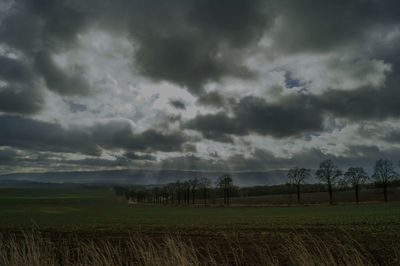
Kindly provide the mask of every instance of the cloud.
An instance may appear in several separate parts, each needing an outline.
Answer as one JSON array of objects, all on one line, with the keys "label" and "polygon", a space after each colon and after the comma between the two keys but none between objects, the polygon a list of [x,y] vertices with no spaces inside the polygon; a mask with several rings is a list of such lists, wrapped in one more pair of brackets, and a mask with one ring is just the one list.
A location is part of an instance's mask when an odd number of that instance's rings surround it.
[{"label": "cloud", "polygon": [[[225,98],[219,93],[211,94],[199,99],[203,105],[221,106],[225,110],[214,114],[201,114],[185,123],[183,127],[199,131],[207,138],[215,140],[223,140],[228,135],[234,135],[241,136],[253,134],[265,135],[280,138],[300,136],[304,133],[311,132],[323,132],[326,128],[324,124],[327,117],[342,118],[352,122],[394,118],[400,118],[400,92],[398,88],[399,83],[396,72],[388,74],[388,79],[385,86],[378,89],[371,87],[362,87],[354,90],[330,89],[317,95],[299,92],[280,97],[277,102],[269,103],[261,98],[249,96],[242,98],[237,102]],[[227,106],[225,102],[230,102]]]},{"label": "cloud", "polygon": [[162,1],[154,1],[147,3],[140,1],[116,1],[112,3],[93,1],[80,2],[72,1],[38,1],[23,0],[12,2],[0,25],[0,45],[11,47],[21,53],[30,63],[25,65],[25,72],[14,76],[14,81],[1,90],[0,111],[28,114],[36,113],[43,109],[45,99],[37,84],[27,82],[25,74],[30,72],[35,81],[44,80],[42,87],[64,96],[89,95],[95,90],[89,79],[87,66],[83,64],[68,64],[62,67],[54,61],[54,56],[62,52],[73,50],[77,47],[78,36],[95,24],[107,31],[128,36],[134,48],[133,64],[134,72],[156,81],[168,81],[187,88],[191,93],[200,94],[205,84],[211,81],[219,82],[224,76],[233,76],[251,80],[256,74],[240,61],[243,51],[260,39],[269,22],[265,15],[262,1],[247,1],[243,0],[227,1],[173,1],[166,3]]},{"label": "cloud", "polygon": [[0,116],[0,126],[2,129],[0,133],[0,146],[11,146],[26,150],[46,151],[68,153],[78,153],[98,156],[102,154],[102,149],[121,150],[144,151],[181,151],[186,139],[179,132],[164,134],[156,130],[150,129],[138,134],[133,133],[132,129],[129,123],[122,121],[111,121],[107,123],[99,123],[92,126],[82,127],[73,127],[65,128],[58,124],[31,119],[8,115]]},{"label": "cloud", "polygon": [[[219,82],[224,76],[234,76],[246,79],[255,77],[255,73],[240,62],[241,55],[240,51],[257,42],[261,37],[264,30],[268,25],[269,20],[264,14],[262,1],[247,1],[241,0],[216,2],[208,1],[187,1],[183,2],[175,1],[169,2],[167,7],[165,3],[135,5],[140,11],[151,16],[144,18],[140,15],[133,19],[130,30],[134,45],[137,47],[134,58],[134,62],[140,73],[152,79],[169,81],[188,88],[191,93],[198,94],[202,91],[205,84],[211,81]],[[152,11],[148,14],[150,6]]]},{"label": "cloud", "polygon": [[73,101],[65,100],[64,101],[67,105],[68,103],[69,109],[72,113],[76,113],[83,112],[87,111],[87,106],[83,104],[75,103]]},{"label": "cloud", "polygon": [[14,149],[7,148],[3,148],[1,149],[0,150],[0,165],[7,165],[14,161],[16,158],[18,154]]},{"label": "cloud", "polygon": [[203,94],[198,97],[197,103],[201,105],[219,108],[229,107],[229,103],[231,105],[235,103],[235,99],[230,97],[226,97],[217,91],[213,91],[208,93]]},{"label": "cloud", "polygon": [[170,100],[170,103],[174,108],[184,110],[186,109],[186,106],[184,102],[180,100],[176,100],[177,99],[173,100]]},{"label": "cloud", "polygon": [[241,101],[233,106],[233,116],[229,116],[227,113],[221,112],[214,114],[200,115],[187,122],[183,127],[199,131],[206,137],[216,140],[220,140],[220,135],[237,135],[242,136],[252,134],[267,135],[279,138],[295,136],[308,131],[319,131],[323,129],[323,119],[322,114],[318,114],[306,97],[290,97],[286,99],[278,104],[269,104],[263,99],[249,96],[239,100]]},{"label": "cloud", "polygon": [[83,95],[88,93],[90,87],[85,79],[85,74],[80,65],[68,71],[62,70],[52,61],[51,55],[74,44],[78,33],[82,31],[87,20],[85,16],[78,8],[68,1],[26,1],[15,1],[9,11],[9,15],[4,19],[0,25],[0,37],[1,43],[9,46],[22,52],[32,62],[30,71],[44,78],[47,84],[47,88],[63,95]]},{"label": "cloud", "polygon": [[371,88],[364,88],[351,91],[331,90],[317,97],[310,96],[315,107],[320,110],[328,112],[336,117],[348,119],[354,121],[359,121],[375,119],[383,119],[396,117],[400,117],[400,111],[398,107],[400,103],[399,99],[400,95],[399,90],[395,87],[388,86],[379,90]]},{"label": "cloud", "polygon": [[148,160],[152,161],[155,160],[155,157],[149,154],[146,154],[140,155],[134,152],[125,152],[123,156],[128,159],[131,160]]},{"label": "cloud", "polygon": [[400,7],[398,1],[392,0],[387,1],[361,0],[345,1],[347,0],[334,1],[326,3],[316,0],[308,0],[299,2],[286,0],[278,1],[272,1],[273,8],[277,14],[274,26],[270,33],[274,49],[284,53],[319,53],[328,52],[339,47],[343,47],[351,45],[355,42],[362,42],[365,36],[372,27],[376,25],[385,25],[398,19],[395,11]]},{"label": "cloud", "polygon": [[91,86],[87,80],[85,75],[86,71],[84,66],[80,65],[74,65],[69,71],[63,70],[55,64],[51,57],[50,53],[44,52],[40,52],[35,57],[35,66],[39,72],[43,75],[48,89],[53,91],[62,95],[85,95],[90,94]]},{"label": "cloud", "polygon": [[27,63],[20,60],[11,58],[4,56],[0,56],[0,81],[4,82],[2,87],[0,84],[0,111],[15,113],[27,114],[36,113],[42,109],[43,101],[44,101],[41,89],[38,84],[38,82]]},{"label": "cloud", "polygon": [[[293,1],[283,0],[258,1],[228,0],[81,1],[19,0],[0,4],[0,59],[0,144],[3,161],[10,157],[9,166],[18,159],[24,167],[52,165],[111,168],[154,165],[158,162],[164,167],[200,167],[244,169],[285,168],[294,164],[313,165],[322,158],[333,158],[340,164],[362,164],[367,158],[375,158],[374,152],[384,156],[397,156],[399,138],[396,127],[378,127],[398,122],[400,115],[400,56],[400,25],[397,13],[400,3],[394,0],[339,0],[326,3],[316,0]],[[350,136],[358,133],[356,129],[367,123],[376,123],[376,129],[368,135]],[[219,157],[209,155],[217,149]],[[111,160],[109,154],[117,154]],[[48,153],[47,157],[37,155]]]}]

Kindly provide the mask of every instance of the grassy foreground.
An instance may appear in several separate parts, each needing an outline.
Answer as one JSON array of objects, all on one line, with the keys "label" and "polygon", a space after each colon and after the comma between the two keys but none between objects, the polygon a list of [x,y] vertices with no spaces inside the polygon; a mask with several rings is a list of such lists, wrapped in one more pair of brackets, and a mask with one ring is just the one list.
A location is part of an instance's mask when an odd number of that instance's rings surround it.
[{"label": "grassy foreground", "polygon": [[0,193],[0,265],[179,265],[345,265],[400,265],[400,203],[359,205],[270,207],[196,208],[158,206],[132,205],[115,196],[113,190],[97,189],[75,190],[2,189]]},{"label": "grassy foreground", "polygon": [[83,240],[78,237],[68,239],[64,238],[55,241],[36,233],[29,233],[20,238],[10,235],[0,237],[0,265],[33,265],[37,266],[64,265],[398,265],[400,261],[400,247],[399,243],[389,247],[383,247],[383,251],[371,250],[358,242],[349,235],[345,234],[340,237],[325,234],[319,237],[307,234],[292,233],[288,235],[275,235],[273,239],[267,239],[256,241],[244,241],[237,237],[226,237],[216,241],[199,242],[166,235],[157,239],[141,234],[130,235],[124,242],[108,240]]}]

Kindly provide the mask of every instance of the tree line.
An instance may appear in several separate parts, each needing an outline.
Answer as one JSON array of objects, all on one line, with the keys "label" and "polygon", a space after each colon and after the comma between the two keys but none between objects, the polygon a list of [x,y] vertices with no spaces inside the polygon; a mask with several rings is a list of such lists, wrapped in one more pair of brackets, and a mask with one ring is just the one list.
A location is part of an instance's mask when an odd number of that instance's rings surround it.
[{"label": "tree line", "polygon": [[215,184],[215,187],[212,186],[212,181],[207,178],[203,178],[199,179],[196,177],[193,179],[183,182],[179,181],[162,186],[156,186],[152,188],[138,188],[114,187],[117,195],[126,197],[126,199],[139,203],[169,204],[184,205],[195,204],[197,199],[201,199],[205,207],[209,202],[211,192],[216,197],[223,197],[225,206],[230,204],[229,200],[232,195],[236,196],[236,194],[232,194],[233,190],[238,188],[233,185],[233,180],[229,174],[225,174],[220,176]]},{"label": "tree line", "polygon": [[[394,168],[393,162],[387,159],[380,159],[376,161],[373,169],[373,173],[371,177],[368,176],[365,170],[361,167],[349,167],[344,173],[340,168],[334,164],[332,160],[328,159],[320,163],[319,167],[315,174],[321,183],[326,184],[328,191],[330,204],[333,204],[333,189],[335,185],[340,184],[349,185],[354,189],[356,202],[359,203],[359,187],[364,184],[371,178],[375,180],[376,184],[383,188],[384,201],[387,202],[388,198],[387,194],[389,184],[399,177],[399,175]],[[297,191],[297,198],[299,203],[301,203],[301,199],[300,195],[301,191],[301,186],[305,184],[306,180],[310,177],[311,170],[310,169],[294,167],[289,170],[287,176],[296,187]]]},{"label": "tree line", "polygon": [[398,182],[400,186],[399,174],[395,170],[392,161],[385,159],[380,159],[375,162],[372,175],[368,176],[365,170],[361,167],[349,167],[346,171],[342,171],[339,167],[334,164],[332,160],[328,159],[320,163],[318,168],[315,172],[315,177],[321,182],[316,184],[307,184],[307,180],[311,177],[311,169],[295,167],[288,170],[287,175],[290,183],[272,186],[260,186],[239,188],[233,184],[232,178],[229,174],[225,174],[219,177],[214,186],[211,180],[207,178],[198,179],[197,177],[183,182],[179,181],[162,186],[156,186],[151,188],[137,187],[115,187],[116,194],[137,203],[167,204],[180,205],[196,204],[196,200],[201,200],[204,206],[208,205],[211,198],[224,198],[224,205],[230,205],[230,197],[257,196],[269,194],[283,194],[292,193],[292,189],[295,187],[298,203],[301,203],[301,192],[308,192],[327,191],[329,195],[329,203],[333,204],[333,198],[334,188],[340,187],[345,188],[351,187],[354,190],[355,200],[359,204],[359,190],[361,186],[366,186],[368,180],[375,180],[374,184],[368,186],[381,187],[383,191],[384,202],[388,202],[388,185]]}]

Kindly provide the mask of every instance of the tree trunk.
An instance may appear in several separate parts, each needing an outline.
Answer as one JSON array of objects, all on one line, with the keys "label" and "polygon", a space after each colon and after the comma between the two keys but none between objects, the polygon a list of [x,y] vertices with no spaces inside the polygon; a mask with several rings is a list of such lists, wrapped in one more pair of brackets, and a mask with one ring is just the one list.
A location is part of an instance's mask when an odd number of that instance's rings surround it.
[{"label": "tree trunk", "polygon": [[329,199],[330,204],[332,205],[333,203],[333,196],[331,183],[329,181],[328,185]]},{"label": "tree trunk", "polygon": [[355,189],[356,202],[358,205],[359,201],[359,186],[357,185],[356,184]]},{"label": "tree trunk", "polygon": [[230,197],[229,192],[230,192],[228,187],[227,192],[227,203],[228,207],[230,203],[229,201]]},{"label": "tree trunk", "polygon": [[300,197],[300,186],[298,183],[297,188],[297,198],[299,204],[301,202]]},{"label": "tree trunk", "polygon": [[228,204],[227,203],[227,192],[225,187],[224,189],[224,205]]},{"label": "tree trunk", "polygon": [[383,186],[384,198],[385,202],[388,202],[387,193],[387,185],[386,182]]},{"label": "tree trunk", "polygon": [[204,206],[208,205],[207,204],[207,197],[206,199],[207,194],[207,190],[205,187],[203,192],[204,194],[203,193],[204,201]]},{"label": "tree trunk", "polygon": [[180,205],[181,197],[181,193],[179,188],[178,190],[178,205]]},{"label": "tree trunk", "polygon": [[195,189],[193,189],[192,192],[192,203],[194,206],[195,202]]}]

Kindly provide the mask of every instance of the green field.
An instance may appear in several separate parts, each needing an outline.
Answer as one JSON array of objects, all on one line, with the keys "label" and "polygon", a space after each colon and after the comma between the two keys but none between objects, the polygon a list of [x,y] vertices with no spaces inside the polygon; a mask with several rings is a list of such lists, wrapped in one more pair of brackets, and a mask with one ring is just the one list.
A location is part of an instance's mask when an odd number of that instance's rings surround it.
[{"label": "green field", "polygon": [[400,230],[400,203],[366,205],[308,206],[280,207],[236,207],[226,208],[222,207],[204,208],[139,205],[128,204],[120,198],[116,197],[113,190],[97,189],[67,190],[25,189],[1,189],[0,194],[0,231],[29,229],[33,226],[41,230],[71,231],[82,230],[125,231],[156,232],[170,232],[210,234],[233,231],[249,234],[276,231],[285,231],[293,229],[320,230],[326,231],[342,229],[361,232],[398,234]]},{"label": "green field", "polygon": [[190,265],[357,265],[397,265],[400,260],[400,202],[351,205],[270,206],[246,207],[179,207],[155,205],[140,205],[128,204],[123,198],[117,197],[112,189],[77,189],[73,190],[35,189],[0,189],[0,265]]}]

